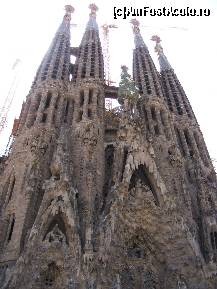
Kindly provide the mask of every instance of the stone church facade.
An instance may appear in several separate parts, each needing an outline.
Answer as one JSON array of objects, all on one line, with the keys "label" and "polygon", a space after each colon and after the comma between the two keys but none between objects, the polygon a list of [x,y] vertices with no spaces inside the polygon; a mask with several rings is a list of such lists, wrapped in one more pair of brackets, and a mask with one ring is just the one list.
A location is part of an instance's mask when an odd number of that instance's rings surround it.
[{"label": "stone church facade", "polygon": [[[118,87],[105,85],[103,57],[96,17],[97,6],[90,4],[90,17],[79,47],[70,47],[70,21],[74,8],[67,4],[65,14],[48,51],[42,61],[20,114],[18,131],[8,156],[1,157],[0,164],[0,288],[9,289],[69,288],[80,289],[217,289],[217,190],[216,175],[199,126],[187,97],[159,42],[155,45],[160,65],[160,73],[156,68],[139,30],[139,22],[132,20],[135,46],[133,53],[133,78],[140,95],[132,110],[127,99],[117,110],[105,111],[105,98],[118,98]],[[77,58],[74,64],[70,64],[70,54]]]}]

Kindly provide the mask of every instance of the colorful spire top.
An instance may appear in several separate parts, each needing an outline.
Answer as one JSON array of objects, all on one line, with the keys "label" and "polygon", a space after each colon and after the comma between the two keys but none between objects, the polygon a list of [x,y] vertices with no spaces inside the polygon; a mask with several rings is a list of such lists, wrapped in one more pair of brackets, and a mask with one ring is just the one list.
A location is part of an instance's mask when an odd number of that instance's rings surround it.
[{"label": "colorful spire top", "polygon": [[67,22],[70,22],[71,19],[71,15],[74,11],[74,7],[73,7],[70,5],[65,5],[65,10],[66,12],[64,18]]},{"label": "colorful spire top", "polygon": [[87,24],[86,29],[91,29],[99,31],[97,30],[99,30],[98,25],[96,22],[96,11],[98,11],[98,6],[97,8],[96,4],[90,4],[89,7],[90,10],[91,8],[91,13],[89,14],[90,18]]},{"label": "colorful spire top", "polygon": [[90,16],[92,17],[96,17],[96,11],[98,11],[98,6],[97,8],[96,4],[92,3],[94,4],[90,4],[88,8],[92,10],[91,11]]},{"label": "colorful spire top", "polygon": [[158,57],[160,65],[161,70],[171,70],[172,68],[168,60],[167,61],[167,57],[164,54],[163,49],[160,43],[161,41],[160,37],[156,35],[154,35],[154,37],[153,35],[151,39],[153,42],[154,40],[156,44],[155,47],[155,51],[158,55]]},{"label": "colorful spire top", "polygon": [[132,19],[130,22],[133,26],[134,40],[135,46],[136,48],[141,47],[145,47],[147,50],[147,46],[146,46],[142,37],[140,33],[140,29],[139,26],[140,24],[138,20],[136,19]]}]

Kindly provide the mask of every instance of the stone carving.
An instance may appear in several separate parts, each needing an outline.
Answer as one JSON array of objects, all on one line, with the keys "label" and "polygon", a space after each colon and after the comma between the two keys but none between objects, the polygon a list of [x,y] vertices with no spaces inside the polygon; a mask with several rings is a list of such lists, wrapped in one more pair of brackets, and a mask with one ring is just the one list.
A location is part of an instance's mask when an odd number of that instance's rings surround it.
[{"label": "stone carving", "polygon": [[62,231],[59,228],[58,224],[56,224],[52,230],[48,233],[45,239],[47,241],[50,243],[57,244],[65,244],[66,242],[66,238]]}]

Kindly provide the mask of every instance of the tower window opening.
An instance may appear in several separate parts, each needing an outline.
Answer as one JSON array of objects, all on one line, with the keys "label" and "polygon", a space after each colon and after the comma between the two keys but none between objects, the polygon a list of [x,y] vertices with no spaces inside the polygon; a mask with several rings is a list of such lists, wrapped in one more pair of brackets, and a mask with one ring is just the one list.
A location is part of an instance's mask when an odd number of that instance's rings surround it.
[{"label": "tower window opening", "polygon": [[216,231],[212,231],[210,234],[210,238],[212,247],[213,250],[217,250],[217,232]]},{"label": "tower window opening", "polygon": [[155,125],[154,128],[156,136],[157,135],[159,135],[160,134],[158,125]]},{"label": "tower window opening", "polygon": [[91,104],[92,103],[93,93],[93,89],[90,89],[89,92],[88,104]]},{"label": "tower window opening", "polygon": [[82,119],[83,115],[83,111],[81,110],[79,113],[78,117],[78,121],[79,123]]},{"label": "tower window opening", "polygon": [[7,242],[10,242],[12,238],[13,230],[14,230],[15,220],[14,215],[11,221],[9,232]]},{"label": "tower window opening", "polygon": [[45,123],[47,119],[47,114],[45,113],[43,113],[41,121],[43,123]]},{"label": "tower window opening", "polygon": [[50,105],[51,100],[52,96],[51,92],[48,92],[46,100],[44,109],[47,109]]},{"label": "tower window opening", "polygon": [[156,112],[154,107],[152,107],[151,110],[152,119],[154,120],[158,119],[156,117]]},{"label": "tower window opening", "polygon": [[91,109],[88,109],[88,118],[92,119],[90,118],[92,118],[92,114]]},{"label": "tower window opening", "polygon": [[80,107],[83,106],[84,102],[84,92],[82,89],[80,92]]},{"label": "tower window opening", "polygon": [[64,115],[64,123],[67,123],[67,119],[69,108],[69,100],[66,100],[65,102]]}]

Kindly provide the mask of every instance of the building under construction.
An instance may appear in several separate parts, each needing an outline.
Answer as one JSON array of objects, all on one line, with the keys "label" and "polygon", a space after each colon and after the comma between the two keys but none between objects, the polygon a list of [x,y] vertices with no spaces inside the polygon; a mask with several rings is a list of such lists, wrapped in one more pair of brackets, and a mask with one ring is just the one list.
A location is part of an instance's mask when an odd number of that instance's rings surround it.
[{"label": "building under construction", "polygon": [[[188,99],[173,69],[163,51],[159,37],[154,36],[160,67],[158,72],[141,35],[138,21],[134,19],[132,24],[135,46],[133,53],[133,78],[128,74],[127,67],[123,66],[119,88],[112,85],[105,77],[104,61],[96,18],[97,6],[91,3],[89,18],[79,47],[74,47],[70,39],[70,23],[74,8],[67,4],[65,14],[49,48],[41,63],[13,131],[14,139],[9,154],[0,160],[0,289],[42,289],[46,288],[67,289],[217,289],[217,188],[216,175],[199,126]],[[105,102],[110,99],[117,99],[121,105],[116,109],[105,110]],[[70,55],[76,56],[75,64],[70,63]]]}]

